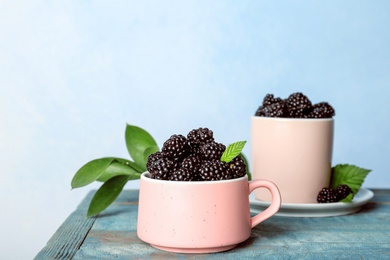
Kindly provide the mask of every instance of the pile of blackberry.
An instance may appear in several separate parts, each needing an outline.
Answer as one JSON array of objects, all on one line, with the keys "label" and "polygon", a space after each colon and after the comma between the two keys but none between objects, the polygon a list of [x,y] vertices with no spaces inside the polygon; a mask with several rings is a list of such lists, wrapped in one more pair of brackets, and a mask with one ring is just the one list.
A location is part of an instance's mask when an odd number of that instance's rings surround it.
[{"label": "pile of blackberry", "polygon": [[331,105],[326,102],[321,102],[313,105],[307,96],[300,92],[297,92],[290,95],[287,99],[283,99],[276,97],[272,94],[268,94],[265,96],[261,105],[256,111],[255,116],[266,117],[293,118],[331,118],[335,115],[335,111]]},{"label": "pile of blackberry", "polygon": [[153,179],[176,181],[203,181],[224,180],[238,178],[246,175],[246,165],[240,154],[228,163],[222,162],[220,159],[227,146],[215,141],[211,130],[207,128],[198,128],[190,131],[186,136],[174,134],[169,139],[164,142],[161,152],[152,153],[148,158],[146,167]]},{"label": "pile of blackberry", "polygon": [[346,185],[342,184],[343,185],[339,185],[336,189],[328,188],[323,188],[319,193],[317,197],[317,202],[320,203],[328,203],[337,202],[345,198],[350,194],[352,193],[352,191],[350,187]]}]

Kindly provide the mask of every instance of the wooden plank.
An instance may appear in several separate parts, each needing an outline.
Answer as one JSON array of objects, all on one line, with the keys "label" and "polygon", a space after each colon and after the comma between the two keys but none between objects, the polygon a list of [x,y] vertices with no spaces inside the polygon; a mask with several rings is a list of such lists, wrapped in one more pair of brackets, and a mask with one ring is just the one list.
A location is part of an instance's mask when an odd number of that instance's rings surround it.
[{"label": "wooden plank", "polygon": [[274,217],[270,218],[253,229],[251,237],[232,250],[223,253],[194,255],[170,253],[158,250],[139,240],[136,233],[138,191],[124,191],[116,202],[103,214],[99,216],[80,250],[75,255],[74,259],[197,259],[249,259],[254,258],[277,259],[281,258],[304,259],[319,259],[323,258],[340,259],[390,259],[390,253],[390,197],[390,190],[378,193],[379,202],[374,199],[359,212],[351,215],[323,218],[300,218]]},{"label": "wooden plank", "polygon": [[40,251],[34,259],[72,259],[82,244],[89,231],[93,225],[96,219],[95,217],[90,218],[86,219],[86,214],[88,207],[93,195],[96,192],[90,192],[80,204],[77,208],[64,222],[58,229],[52,237],[48,242],[46,246]]},{"label": "wooden plank", "polygon": [[[374,190],[375,196],[360,212],[351,215],[323,218],[291,218],[274,216],[254,228],[250,238],[233,249],[227,252],[212,254],[177,254],[158,250],[139,240],[136,233],[138,205],[138,190],[124,190],[115,202],[95,220],[89,219],[91,223],[76,224],[81,220],[86,221],[85,216],[90,199],[87,197],[76,211],[65,222],[56,233],[45,248],[38,254],[37,259],[175,259],[250,259],[254,258],[275,259],[371,259],[390,259],[390,207],[390,189]],[[73,241],[78,235],[77,242]],[[88,196],[93,196],[92,191]]]}]

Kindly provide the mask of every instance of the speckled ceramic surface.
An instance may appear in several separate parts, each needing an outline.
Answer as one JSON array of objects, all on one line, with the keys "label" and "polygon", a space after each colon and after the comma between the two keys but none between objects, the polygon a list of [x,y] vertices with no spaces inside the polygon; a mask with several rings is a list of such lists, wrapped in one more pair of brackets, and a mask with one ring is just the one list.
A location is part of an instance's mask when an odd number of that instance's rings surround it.
[{"label": "speckled ceramic surface", "polygon": [[[332,157],[334,125],[334,119],[305,119],[273,118],[259,117],[253,116],[251,119],[251,143],[252,173],[253,179],[266,179],[274,182],[278,187],[281,193],[283,203],[317,203],[316,199],[319,191],[324,187],[328,187],[330,180]],[[258,189],[255,193],[257,199],[265,201],[270,201],[270,195]]]},{"label": "speckled ceramic surface", "polygon": [[[190,182],[167,181],[151,179],[148,172],[141,175],[137,233],[139,238],[157,248],[167,251],[186,253],[204,253],[224,251],[232,248],[249,238],[251,232],[251,228],[272,216],[278,211],[281,201],[278,189],[273,183],[265,180],[256,180],[249,182],[246,176],[238,179],[218,181]],[[249,195],[254,189],[260,187],[268,189],[272,194],[273,199],[271,205],[264,211],[251,218],[250,214]]]}]

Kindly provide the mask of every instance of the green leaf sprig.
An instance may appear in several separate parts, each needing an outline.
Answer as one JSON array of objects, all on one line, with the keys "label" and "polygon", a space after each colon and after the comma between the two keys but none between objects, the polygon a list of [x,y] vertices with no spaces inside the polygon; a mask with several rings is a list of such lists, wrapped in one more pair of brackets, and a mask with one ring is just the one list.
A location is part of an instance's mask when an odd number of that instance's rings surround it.
[{"label": "green leaf sprig", "polygon": [[248,161],[244,154],[243,155],[242,151],[246,143],[246,141],[239,141],[228,145],[228,146],[225,150],[220,159],[223,162],[228,163],[232,160],[237,156],[240,155],[242,159],[243,159],[246,166],[246,173],[248,177],[248,180],[251,180],[251,174],[249,170],[249,166]]},{"label": "green leaf sprig", "polygon": [[71,182],[72,189],[83,187],[95,181],[103,182],[102,186],[95,193],[90,203],[87,213],[87,217],[95,216],[104,210],[116,199],[123,189],[128,180],[139,179],[141,174],[146,170],[146,164],[148,156],[153,153],[159,151],[159,147],[153,137],[146,131],[139,127],[127,124],[125,132],[125,138],[127,149],[133,161],[126,159],[114,157],[106,157],[93,160],[82,166],[76,173]]},{"label": "green leaf sprig", "polygon": [[220,159],[223,162],[228,163],[241,153],[246,143],[246,141],[239,141],[228,145],[228,146],[225,150]]},{"label": "green leaf sprig", "polygon": [[354,165],[346,164],[338,164],[332,168],[331,181],[331,185],[330,185],[332,189],[336,189],[339,185],[343,184],[348,185],[351,189],[353,193],[344,198],[341,202],[352,202],[354,196],[359,190],[364,181],[368,174],[372,170],[365,169]]}]

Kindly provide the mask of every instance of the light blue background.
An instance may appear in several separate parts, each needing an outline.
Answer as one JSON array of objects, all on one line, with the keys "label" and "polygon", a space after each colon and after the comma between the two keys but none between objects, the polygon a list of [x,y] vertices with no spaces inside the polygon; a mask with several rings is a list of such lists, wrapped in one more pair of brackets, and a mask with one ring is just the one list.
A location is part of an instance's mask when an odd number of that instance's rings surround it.
[{"label": "light blue background", "polygon": [[[79,190],[70,191],[70,181],[76,171],[85,163],[93,159],[106,156],[128,157],[123,135],[127,123],[141,126],[150,132],[160,145],[173,133],[186,133],[196,127],[208,127],[213,130],[217,140],[227,144],[239,140],[249,140],[250,117],[268,92],[283,97],[297,91],[305,93],[313,102],[328,101],[336,108],[335,126],[334,163],[349,163],[373,170],[363,185],[367,187],[390,187],[389,161],[390,107],[390,1],[376,1],[61,1],[0,1],[0,130],[1,210],[0,255],[4,259],[28,259],[36,255],[59,226],[74,209],[89,190],[100,186],[95,184]],[[128,184],[128,188],[138,187],[136,181]],[[249,154],[249,143],[243,152]]]}]

